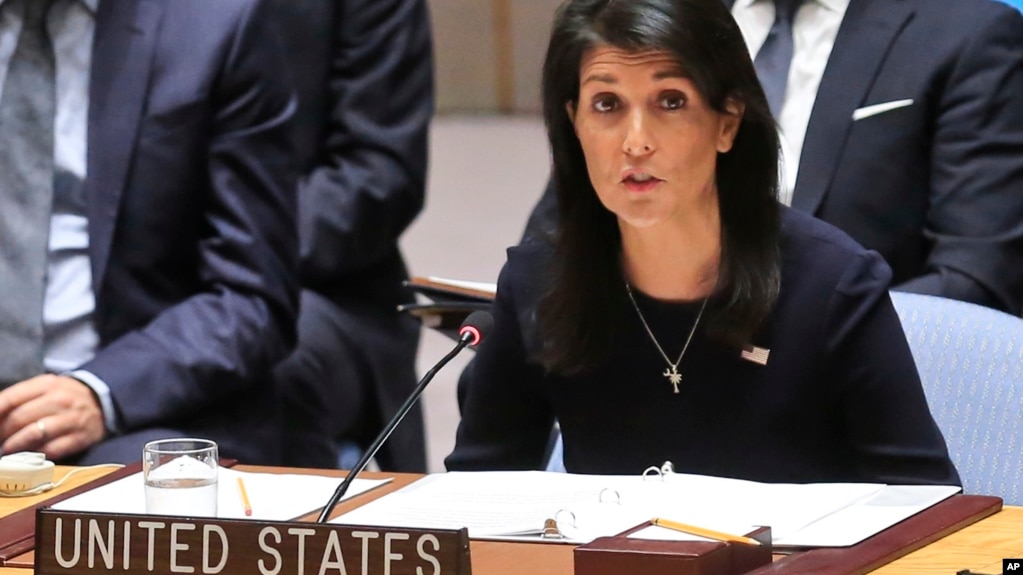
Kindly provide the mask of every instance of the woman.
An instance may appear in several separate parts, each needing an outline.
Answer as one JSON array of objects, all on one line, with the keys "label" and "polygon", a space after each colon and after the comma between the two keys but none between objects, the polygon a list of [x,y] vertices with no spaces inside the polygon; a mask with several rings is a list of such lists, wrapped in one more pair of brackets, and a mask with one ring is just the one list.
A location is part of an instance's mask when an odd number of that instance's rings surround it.
[{"label": "woman", "polygon": [[831,226],[777,205],[777,135],[741,34],[721,0],[572,0],[561,9],[554,26],[544,68],[544,113],[551,144],[560,215],[555,247],[535,243],[512,249],[498,284],[494,332],[479,350],[454,451],[446,461],[449,470],[542,468],[548,434],[555,417],[561,425],[568,471],[630,475],[669,459],[678,471],[774,482],[854,481],[959,484],[958,476],[927,406],[911,354],[887,293],[890,271],[885,263]]}]

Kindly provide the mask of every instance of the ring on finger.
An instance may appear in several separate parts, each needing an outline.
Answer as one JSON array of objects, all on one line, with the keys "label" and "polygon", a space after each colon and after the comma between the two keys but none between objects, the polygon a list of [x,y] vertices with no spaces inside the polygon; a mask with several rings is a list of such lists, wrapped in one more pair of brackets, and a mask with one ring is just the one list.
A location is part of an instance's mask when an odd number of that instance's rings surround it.
[{"label": "ring on finger", "polygon": [[42,419],[38,419],[35,423],[36,428],[40,431],[40,441],[46,442],[48,435],[47,429]]}]

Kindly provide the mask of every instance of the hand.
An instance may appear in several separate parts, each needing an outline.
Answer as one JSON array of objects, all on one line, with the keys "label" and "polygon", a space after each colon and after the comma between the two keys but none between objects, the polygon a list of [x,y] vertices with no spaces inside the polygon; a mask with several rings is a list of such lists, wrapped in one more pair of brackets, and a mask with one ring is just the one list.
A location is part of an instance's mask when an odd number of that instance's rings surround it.
[{"label": "hand", "polygon": [[106,432],[101,406],[89,386],[73,378],[49,374],[35,377],[15,384],[0,392],[0,437],[4,454],[27,450],[44,452],[50,460],[57,460],[84,450],[101,440]]}]

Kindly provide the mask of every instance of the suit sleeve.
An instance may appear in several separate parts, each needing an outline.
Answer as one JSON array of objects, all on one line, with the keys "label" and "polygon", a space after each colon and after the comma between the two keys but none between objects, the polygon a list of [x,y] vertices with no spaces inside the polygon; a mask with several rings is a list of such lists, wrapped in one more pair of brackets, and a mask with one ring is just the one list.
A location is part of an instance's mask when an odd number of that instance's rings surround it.
[{"label": "suit sleeve", "polygon": [[495,324],[492,333],[479,347],[470,378],[465,387],[465,398],[454,450],[445,460],[446,469],[454,471],[509,470],[530,470],[543,469],[546,448],[554,420],[553,412],[542,390],[544,375],[541,367],[528,361],[519,318],[531,316],[531,312],[525,311],[515,302],[512,275],[507,264],[499,279],[497,293],[492,309]]},{"label": "suit sleeve", "polygon": [[339,3],[329,82],[331,109],[324,159],[307,177],[300,188],[299,205],[302,274],[310,284],[328,283],[366,268],[392,254],[399,236],[422,209],[425,195],[428,126],[434,110],[432,45],[426,0],[352,0]]},{"label": "suit sleeve", "polygon": [[927,265],[928,273],[896,287],[902,290],[960,299],[1007,310],[1018,315],[1023,305],[1023,17],[1013,9],[999,6],[972,34],[950,72],[935,112],[931,153],[931,194],[925,236],[933,245]]},{"label": "suit sleeve", "polygon": [[868,481],[896,484],[933,484],[960,485],[960,479],[949,457],[944,439],[930,412],[913,358],[887,289],[892,273],[880,256],[873,252],[864,252],[845,270],[828,308],[825,324],[830,381],[839,386],[839,417],[859,476]]},{"label": "suit sleeve", "polygon": [[189,245],[191,235],[183,232],[181,250],[187,261],[195,261],[196,292],[156,313],[151,321],[107,344],[83,369],[96,375],[110,387],[124,431],[189,417],[244,392],[263,393],[252,389],[294,345],[297,302],[297,234],[295,228],[295,191],[297,172],[289,140],[289,123],[296,105],[283,79],[283,65],[261,3],[249,3],[230,20],[235,25],[224,32],[222,61],[213,65],[220,73],[207,103],[211,108],[206,145],[197,155],[196,167],[206,172],[197,178],[180,177],[186,181],[207,181],[204,192],[180,189],[181,202],[192,196],[201,200],[194,208],[198,222],[182,222],[182,229],[200,229],[197,244]]}]

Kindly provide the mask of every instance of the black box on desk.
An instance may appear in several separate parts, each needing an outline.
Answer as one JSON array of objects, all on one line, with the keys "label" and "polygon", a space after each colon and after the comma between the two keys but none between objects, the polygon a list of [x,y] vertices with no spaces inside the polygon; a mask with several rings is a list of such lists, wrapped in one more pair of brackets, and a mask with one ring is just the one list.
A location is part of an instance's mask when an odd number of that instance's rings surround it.
[{"label": "black box on desk", "polygon": [[574,551],[574,575],[634,575],[644,573],[663,575],[741,575],[772,562],[771,527],[760,527],[745,536],[758,540],[761,545],[720,541],[675,541],[632,539],[627,535],[651,525],[647,523],[615,536],[599,538],[588,544],[578,546]]}]

